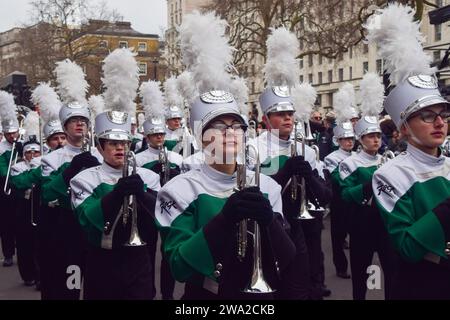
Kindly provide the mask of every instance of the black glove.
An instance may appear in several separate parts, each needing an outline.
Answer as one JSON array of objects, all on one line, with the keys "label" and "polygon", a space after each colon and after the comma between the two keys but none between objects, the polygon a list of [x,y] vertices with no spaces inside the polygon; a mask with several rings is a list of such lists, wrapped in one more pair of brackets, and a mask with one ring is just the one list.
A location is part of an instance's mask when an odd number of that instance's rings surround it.
[{"label": "black glove", "polygon": [[306,179],[308,179],[312,176],[313,172],[311,166],[308,161],[305,161],[303,156],[295,156],[297,157],[292,157],[287,160],[285,165],[291,176],[294,175],[298,175]]},{"label": "black glove", "polygon": [[433,211],[439,220],[445,233],[447,239],[450,240],[450,197],[449,197],[434,208]]},{"label": "black glove", "polygon": [[16,151],[19,157],[23,157],[23,145],[22,143],[18,141],[17,143],[16,141],[15,147]]},{"label": "black glove", "polygon": [[97,158],[93,156],[90,152],[83,152],[83,153],[76,155],[72,160],[69,166],[64,170],[62,174],[65,182],[68,184],[70,180],[82,170],[88,168],[100,165],[100,164]]},{"label": "black glove", "polygon": [[133,195],[140,196],[145,192],[144,187],[144,183],[142,179],[139,175],[135,174],[127,177],[120,178],[114,188],[114,192],[116,193],[119,198],[122,198],[129,195]]},{"label": "black glove", "polygon": [[268,199],[266,199],[260,191],[258,187],[251,187],[235,193],[229,197],[222,210],[222,213],[227,220],[233,223],[235,223],[247,218],[255,220],[263,227],[268,226],[273,219],[274,215],[271,205]]}]

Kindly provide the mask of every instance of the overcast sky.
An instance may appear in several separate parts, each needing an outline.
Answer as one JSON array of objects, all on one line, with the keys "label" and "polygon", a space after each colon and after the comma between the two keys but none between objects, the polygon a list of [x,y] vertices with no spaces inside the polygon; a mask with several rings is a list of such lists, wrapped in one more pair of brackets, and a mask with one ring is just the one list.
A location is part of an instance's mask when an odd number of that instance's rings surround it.
[{"label": "overcast sky", "polygon": [[[145,33],[160,34],[160,27],[166,29],[167,25],[166,0],[108,0],[107,2],[109,9],[115,9],[123,15],[125,21],[130,21],[134,29],[140,32]],[[0,0],[0,32],[8,30],[16,26],[20,26],[25,23],[29,23],[29,12],[30,8],[29,4],[30,0]],[[91,0],[89,1],[100,2],[97,0]]]}]

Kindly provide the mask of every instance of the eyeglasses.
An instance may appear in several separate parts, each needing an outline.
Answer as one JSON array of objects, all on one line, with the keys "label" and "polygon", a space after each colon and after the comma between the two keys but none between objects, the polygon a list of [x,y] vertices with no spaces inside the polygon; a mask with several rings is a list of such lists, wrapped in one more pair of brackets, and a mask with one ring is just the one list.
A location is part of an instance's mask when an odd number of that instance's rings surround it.
[{"label": "eyeglasses", "polygon": [[224,123],[214,123],[210,125],[210,128],[215,129],[219,131],[223,134],[225,134],[227,130],[227,129],[231,128],[232,129],[236,132],[240,131],[244,131],[248,128],[247,127],[245,124],[237,123],[233,123],[230,125],[228,125]]},{"label": "eyeglasses", "polygon": [[446,110],[444,110],[439,113],[437,113],[431,110],[425,110],[418,113],[417,116],[421,116],[420,117],[424,122],[429,123],[434,123],[439,115],[443,121],[448,123],[450,120],[450,111]]},{"label": "eyeglasses", "polygon": [[87,125],[88,121],[86,118],[82,117],[72,117],[67,121],[70,123],[80,123],[80,122]]}]

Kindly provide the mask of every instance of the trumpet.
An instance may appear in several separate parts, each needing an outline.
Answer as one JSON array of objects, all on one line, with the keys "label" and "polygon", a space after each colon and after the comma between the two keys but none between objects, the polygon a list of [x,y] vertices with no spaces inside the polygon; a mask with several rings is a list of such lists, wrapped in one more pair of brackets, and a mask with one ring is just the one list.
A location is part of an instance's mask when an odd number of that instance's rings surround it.
[{"label": "trumpet", "polygon": [[81,150],[82,154],[84,152],[90,152],[91,150],[92,145],[92,141],[90,136],[91,136],[90,132],[86,133],[88,134],[83,134],[83,136]]},{"label": "trumpet", "polygon": [[[270,287],[269,283],[265,279],[263,272],[262,262],[261,239],[260,228],[256,221],[252,220],[253,228],[253,263],[251,279],[247,285],[242,291],[246,293],[272,293],[276,291]],[[248,154],[251,146],[254,151],[256,156],[255,175],[255,184],[258,188],[260,185],[260,160],[258,150],[254,146],[246,144],[246,137],[244,136],[243,155],[241,162],[237,164],[237,186],[234,191],[239,191],[250,186],[247,182],[246,168],[249,161]],[[248,245],[247,236],[248,230],[247,219],[243,219],[239,224],[238,231],[238,258],[241,262],[245,258]]]},{"label": "trumpet", "polygon": [[167,148],[160,144],[159,149],[159,162],[162,166],[161,167],[161,173],[162,183],[160,184],[165,185],[170,179],[170,164],[169,164]]},{"label": "trumpet", "polygon": [[[121,210],[122,212],[123,225],[127,224],[131,209],[131,226],[130,237],[128,241],[123,246],[143,246],[147,244],[140,239],[138,232],[137,221],[137,203],[135,194],[130,196],[125,196]],[[124,168],[123,166],[122,176],[125,177],[129,176],[129,166],[132,165],[132,174],[136,174],[136,169],[137,165],[136,161],[135,154],[127,148],[125,155]]]},{"label": "trumpet", "polygon": [[395,158],[395,153],[387,149],[383,154],[377,166],[377,168],[379,168],[383,165],[390,160]]},{"label": "trumpet", "polygon": [[30,212],[31,210],[30,217],[31,225],[34,227],[38,226],[34,219],[34,192],[35,184],[32,184],[32,186],[30,192]]},{"label": "trumpet", "polygon": [[8,168],[6,176],[3,190],[6,195],[10,195],[11,193],[11,188],[9,188],[9,180],[11,175],[11,171],[12,167],[16,164],[18,159],[17,142],[22,139],[23,133],[24,135],[23,125],[25,117],[21,114],[19,114],[19,135],[17,139],[15,139],[12,145],[10,158],[9,161]]},{"label": "trumpet", "polygon": [[448,136],[445,141],[442,147],[443,155],[449,157],[450,157],[450,136]]},{"label": "trumpet", "polygon": [[[324,208],[318,204],[317,206],[312,202],[308,200],[308,211],[319,212],[325,212],[325,208]],[[316,162],[319,162],[320,160],[320,153],[319,148],[318,146],[313,144],[311,147],[315,152],[316,156]]]}]

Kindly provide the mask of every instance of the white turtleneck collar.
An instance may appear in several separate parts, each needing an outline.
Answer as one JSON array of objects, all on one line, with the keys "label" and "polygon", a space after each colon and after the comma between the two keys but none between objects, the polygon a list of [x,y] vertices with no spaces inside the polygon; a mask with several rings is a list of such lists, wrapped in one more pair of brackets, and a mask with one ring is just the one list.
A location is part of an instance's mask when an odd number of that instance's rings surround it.
[{"label": "white turtleneck collar", "polygon": [[438,166],[443,164],[445,161],[446,157],[440,151],[440,155],[437,157],[426,153],[417,148],[410,144],[408,144],[407,147],[407,151],[413,158],[422,163],[429,165],[434,165]]},{"label": "white turtleneck collar", "polygon": [[122,175],[123,171],[123,169],[121,168],[118,169],[114,168],[108,164],[104,161],[103,162],[101,165],[102,170],[106,173],[116,175]]},{"label": "white turtleneck collar", "polygon": [[211,179],[216,181],[220,181],[224,183],[231,183],[235,184],[236,182],[236,172],[235,172],[231,175],[221,172],[215,169],[209,165],[205,163],[202,163],[200,167],[201,171],[207,176]]},{"label": "white turtleneck collar", "polygon": [[370,161],[376,161],[378,158],[378,154],[373,155],[369,154],[363,150],[361,150],[360,153],[359,153],[362,158],[367,160]]},{"label": "white turtleneck collar", "polygon": [[78,154],[81,150],[81,147],[77,147],[70,144],[71,143],[66,142],[65,146],[63,147],[66,149],[70,151],[77,152]]},{"label": "white turtleneck collar", "polygon": [[340,153],[346,156],[350,156],[352,155],[352,151],[347,151],[341,148],[338,149],[339,153]]}]

